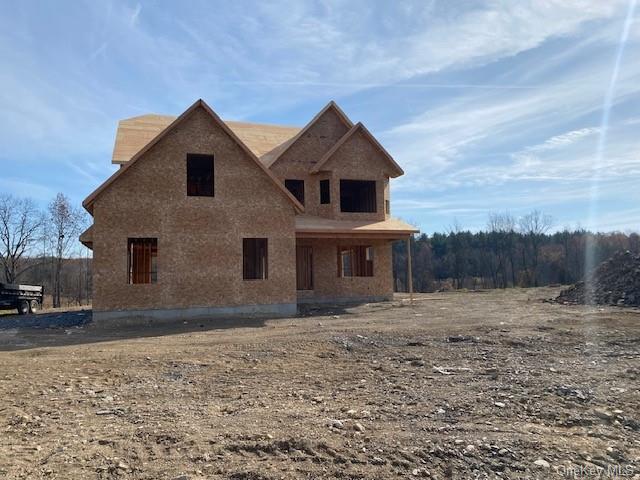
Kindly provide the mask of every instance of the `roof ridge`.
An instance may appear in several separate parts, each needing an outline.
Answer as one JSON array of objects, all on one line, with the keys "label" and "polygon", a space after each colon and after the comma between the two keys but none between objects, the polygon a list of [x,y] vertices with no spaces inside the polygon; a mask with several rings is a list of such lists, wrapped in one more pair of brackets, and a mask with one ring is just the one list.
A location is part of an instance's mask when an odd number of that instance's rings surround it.
[{"label": "roof ridge", "polygon": [[[302,127],[294,125],[287,125],[272,123],[259,122],[243,120],[221,119],[224,123],[234,123],[252,125],[291,129],[301,129]],[[132,120],[141,119],[145,117],[158,117],[168,119],[176,119],[178,115],[163,114],[153,113],[145,113],[145,114],[119,119],[117,123],[126,122]]]}]

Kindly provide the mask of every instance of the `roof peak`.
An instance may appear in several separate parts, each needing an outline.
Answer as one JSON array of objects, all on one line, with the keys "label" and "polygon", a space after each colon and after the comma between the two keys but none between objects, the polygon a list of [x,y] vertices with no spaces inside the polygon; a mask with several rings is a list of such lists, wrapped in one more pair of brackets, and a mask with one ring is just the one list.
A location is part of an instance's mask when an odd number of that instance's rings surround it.
[{"label": "roof peak", "polygon": [[402,169],[388,152],[371,133],[362,122],[359,121],[348,130],[338,142],[336,142],[330,150],[326,152],[324,156],[320,160],[313,168],[310,172],[315,173],[320,172],[334,154],[358,131],[362,131],[365,137],[381,152],[383,156],[389,163],[394,171],[390,176],[395,177],[403,175],[404,171]]},{"label": "roof peak", "polygon": [[344,123],[348,130],[353,127],[353,123],[337,104],[334,100],[330,100],[298,133],[293,137],[282,144],[277,146],[270,151],[264,154],[261,158],[264,163],[269,167],[273,166],[292,145],[300,138],[329,110],[333,110],[341,121]]},{"label": "roof peak", "polygon": [[214,111],[209,105],[201,99],[199,99],[166,126],[127,162],[120,169],[115,172],[83,201],[83,206],[89,213],[93,214],[93,204],[98,196],[118,178],[122,175],[140,158],[171,131],[199,108],[202,108],[213,120],[218,125],[272,181],[285,197],[289,199],[296,210],[300,212],[304,211],[302,204],[292,195],[269,169],[262,164],[257,156],[240,138]]}]

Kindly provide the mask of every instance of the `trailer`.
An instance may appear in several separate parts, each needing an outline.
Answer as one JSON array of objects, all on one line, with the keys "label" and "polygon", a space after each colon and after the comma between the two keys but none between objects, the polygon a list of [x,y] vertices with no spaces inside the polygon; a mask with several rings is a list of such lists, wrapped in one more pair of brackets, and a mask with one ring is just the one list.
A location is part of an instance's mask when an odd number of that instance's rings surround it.
[{"label": "trailer", "polygon": [[44,294],[44,286],[9,284],[0,283],[0,309],[17,309],[19,314],[24,315],[30,313],[35,313],[42,307]]}]

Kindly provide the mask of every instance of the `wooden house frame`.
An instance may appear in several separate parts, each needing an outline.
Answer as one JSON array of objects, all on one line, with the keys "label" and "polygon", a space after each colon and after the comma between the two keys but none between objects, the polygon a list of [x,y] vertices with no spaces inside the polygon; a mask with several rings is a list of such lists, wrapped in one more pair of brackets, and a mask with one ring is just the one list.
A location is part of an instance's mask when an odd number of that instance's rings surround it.
[{"label": "wooden house frame", "polygon": [[390,216],[390,179],[403,174],[402,169],[362,123],[354,124],[334,102],[330,102],[303,128],[224,121],[201,99],[179,116],[144,115],[119,122],[112,160],[121,167],[83,201],[83,205],[94,218],[94,223],[79,239],[94,252],[94,319],[103,320],[145,317],[153,319],[254,315],[293,315],[299,303],[346,302],[387,300],[393,297],[392,241],[406,240],[410,259],[409,239],[418,229]]}]

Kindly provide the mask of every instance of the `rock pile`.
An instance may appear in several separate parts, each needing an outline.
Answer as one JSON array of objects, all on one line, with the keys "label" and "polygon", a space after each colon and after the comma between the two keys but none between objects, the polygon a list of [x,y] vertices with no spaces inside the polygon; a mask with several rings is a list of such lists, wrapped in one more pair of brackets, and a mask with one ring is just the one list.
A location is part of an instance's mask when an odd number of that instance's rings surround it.
[{"label": "rock pile", "polygon": [[640,306],[640,255],[635,255],[628,251],[623,251],[616,254],[598,266],[593,273],[593,281],[591,289],[587,290],[585,282],[578,282],[573,286],[562,291],[557,299],[560,303],[577,304],[621,305],[630,306]]}]

